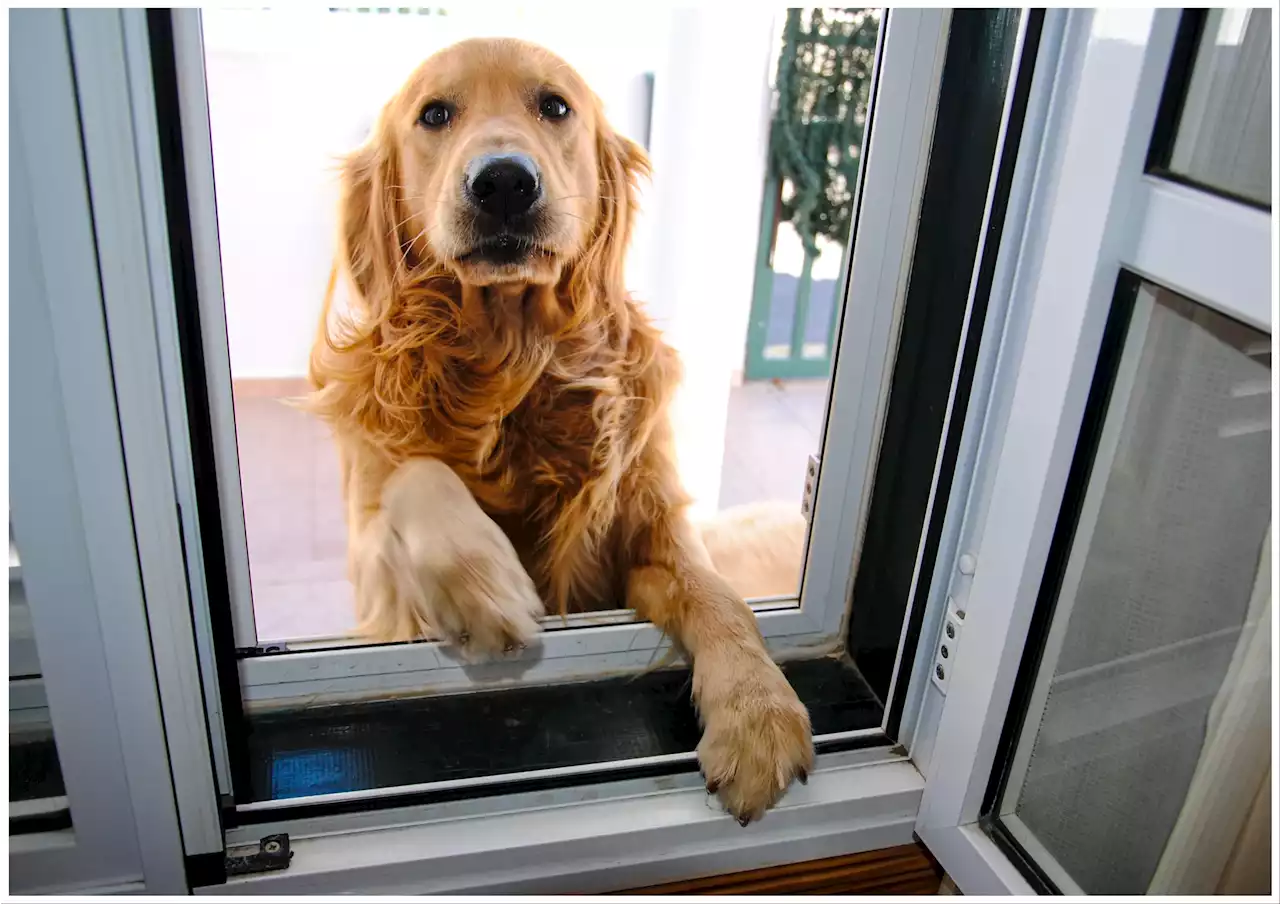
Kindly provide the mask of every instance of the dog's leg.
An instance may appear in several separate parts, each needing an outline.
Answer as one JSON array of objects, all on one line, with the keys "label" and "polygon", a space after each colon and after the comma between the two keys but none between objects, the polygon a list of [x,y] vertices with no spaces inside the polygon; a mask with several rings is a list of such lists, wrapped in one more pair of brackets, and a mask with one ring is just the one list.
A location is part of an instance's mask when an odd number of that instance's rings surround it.
[{"label": "dog's leg", "polygon": [[460,479],[443,462],[428,458],[415,458],[396,466],[371,457],[370,450],[344,446],[342,455],[347,497],[351,576],[355,590],[360,634],[384,641],[409,640],[437,634],[458,646],[470,657],[499,655],[526,645],[536,634],[543,604],[508,538],[478,505]]},{"label": "dog's leg", "polygon": [[705,729],[697,750],[709,791],[714,792],[743,825],[760,816],[779,799],[794,778],[805,780],[813,758],[810,721],[806,709],[767,652],[751,609],[714,570],[697,534],[685,518],[683,501],[673,469],[664,456],[653,456],[631,481],[632,497],[624,515],[624,538],[634,557],[628,579],[628,604],[673,638],[693,660],[693,696]]}]

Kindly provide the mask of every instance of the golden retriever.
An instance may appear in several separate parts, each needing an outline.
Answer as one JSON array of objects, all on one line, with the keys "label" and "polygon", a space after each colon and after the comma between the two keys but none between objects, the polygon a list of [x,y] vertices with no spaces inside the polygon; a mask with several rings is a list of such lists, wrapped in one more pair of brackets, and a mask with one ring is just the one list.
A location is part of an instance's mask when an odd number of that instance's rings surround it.
[{"label": "golden retriever", "polygon": [[704,729],[697,751],[708,788],[744,826],[775,803],[794,778],[805,779],[813,757],[809,715],[766,650],[751,609],[715,568],[698,531],[690,524],[675,464],[667,407],[680,374],[677,357],[624,288],[623,264],[636,206],[636,180],[649,174],[645,152],[608,126],[598,99],[569,65],[545,49],[515,40],[468,40],[441,51],[422,64],[384,108],[369,140],[345,161],[341,188],[339,268],[351,286],[351,310],[332,312],[332,282],[311,360],[311,407],[333,426],[340,453],[348,521],[350,566],[363,632],[386,641],[441,635],[471,656],[512,654],[532,640],[546,608],[564,612],[626,605],[667,633],[692,661],[693,694]]}]

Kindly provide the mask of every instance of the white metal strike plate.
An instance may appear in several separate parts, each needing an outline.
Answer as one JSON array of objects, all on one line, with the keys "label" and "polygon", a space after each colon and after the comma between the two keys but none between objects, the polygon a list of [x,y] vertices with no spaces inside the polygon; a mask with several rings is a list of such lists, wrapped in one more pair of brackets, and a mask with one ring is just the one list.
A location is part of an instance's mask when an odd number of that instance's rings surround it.
[{"label": "white metal strike plate", "polygon": [[954,597],[948,597],[946,613],[935,649],[935,654],[931,677],[934,683],[945,695],[954,663],[957,649],[962,635],[966,611],[958,607]]},{"label": "white metal strike plate", "polygon": [[810,455],[807,462],[802,502],[801,506],[802,514],[807,521],[811,521],[816,490],[816,486],[820,463],[820,457],[816,455]]}]

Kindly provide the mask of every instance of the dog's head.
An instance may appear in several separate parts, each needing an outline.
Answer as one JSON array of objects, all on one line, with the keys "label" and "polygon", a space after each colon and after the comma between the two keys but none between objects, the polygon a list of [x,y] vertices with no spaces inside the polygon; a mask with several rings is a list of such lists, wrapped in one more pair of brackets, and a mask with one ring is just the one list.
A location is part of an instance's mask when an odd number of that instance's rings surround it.
[{"label": "dog's head", "polygon": [[555,284],[570,270],[588,271],[595,285],[618,284],[635,205],[635,179],[649,170],[643,151],[609,127],[598,99],[570,66],[549,51],[519,40],[468,40],[441,51],[424,62],[385,107],[369,141],[346,161],[340,217],[343,251],[357,289],[367,298],[394,290],[398,282],[425,268],[441,267],[466,285]]}]

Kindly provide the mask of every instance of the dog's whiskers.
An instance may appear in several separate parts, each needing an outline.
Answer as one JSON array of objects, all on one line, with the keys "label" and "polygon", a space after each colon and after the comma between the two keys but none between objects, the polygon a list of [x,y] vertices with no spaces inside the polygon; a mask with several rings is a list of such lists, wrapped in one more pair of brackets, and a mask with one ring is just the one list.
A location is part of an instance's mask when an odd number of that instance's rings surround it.
[{"label": "dog's whiskers", "polygon": [[[562,201],[580,199],[589,199],[592,195],[582,194],[577,195],[571,195],[553,199],[548,199],[546,203],[551,204],[558,203]],[[596,198],[601,201],[608,200],[616,200],[615,196],[597,195]]]}]

